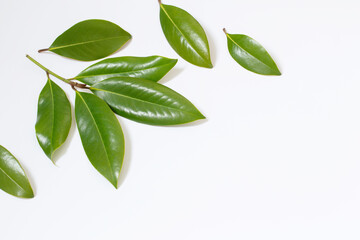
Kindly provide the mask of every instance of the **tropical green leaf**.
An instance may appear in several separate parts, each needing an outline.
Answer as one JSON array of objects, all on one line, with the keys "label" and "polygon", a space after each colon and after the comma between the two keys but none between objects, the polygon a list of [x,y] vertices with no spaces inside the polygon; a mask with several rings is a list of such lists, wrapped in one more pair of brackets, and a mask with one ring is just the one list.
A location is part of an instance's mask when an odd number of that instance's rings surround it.
[{"label": "tropical green leaf", "polygon": [[160,20],[161,24],[164,34],[172,48],[184,59],[189,62],[195,65],[208,68],[212,68],[213,66],[211,62],[209,45],[208,40],[206,34],[204,30],[197,20],[187,12],[177,7],[160,3]]},{"label": "tropical green leaf", "polygon": [[33,198],[34,194],[28,179],[25,172],[16,158],[6,149],[2,146],[0,146],[0,189],[14,196],[22,198]]},{"label": "tropical green leaf", "polygon": [[118,77],[116,78],[111,78],[100,82],[92,86],[91,89],[95,94],[108,103],[115,113],[132,120],[143,123],[153,125],[173,125],[186,123],[205,118],[195,107],[193,104],[181,95],[170,89],[162,85],[152,81],[126,77]]},{"label": "tropical green leaf", "polygon": [[237,34],[228,34],[224,28],[228,41],[228,48],[231,55],[234,59],[237,62],[246,69],[255,73],[266,75],[282,75],[278,68],[276,64],[267,51],[258,42],[251,38],[245,35]]},{"label": "tropical green leaf", "polygon": [[49,79],[42,90],[39,97],[38,104],[38,108],[37,121],[35,126],[36,134],[39,143],[45,153],[49,159],[53,160],[53,155],[56,150],[64,143],[69,133],[71,125],[71,108],[70,103],[65,93],[59,86]]},{"label": "tropical green leaf", "polygon": [[144,79],[146,79],[157,82],[176,65],[177,61],[176,59],[171,59],[159,56],[152,56],[148,57],[124,57],[112,58],[106,59],[92,65],[84,70],[78,75],[74,78],[86,84],[91,85],[111,77],[134,77]]},{"label": "tropical green leaf", "polygon": [[124,157],[124,136],[120,125],[116,117],[107,104],[98,97],[90,93],[76,92],[75,109],[75,114],[76,120],[83,146],[88,158],[94,167],[117,188],[118,184],[118,181]]},{"label": "tropical green leaf", "polygon": [[70,58],[83,61],[90,61],[100,59],[110,55],[119,49],[131,38],[130,34],[114,23],[104,20],[91,19],[93,20],[86,20],[78,23],[73,26],[60,35],[52,44],[48,49],[39,50],[39,52],[46,51],[46,50],[51,51],[59,55]]}]

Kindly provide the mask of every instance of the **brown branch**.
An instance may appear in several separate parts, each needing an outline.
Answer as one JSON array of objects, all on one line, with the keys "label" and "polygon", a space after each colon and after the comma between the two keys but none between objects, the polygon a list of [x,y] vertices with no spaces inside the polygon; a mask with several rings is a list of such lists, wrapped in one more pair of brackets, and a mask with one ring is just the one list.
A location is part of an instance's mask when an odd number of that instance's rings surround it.
[{"label": "brown branch", "polygon": [[80,83],[72,81],[69,82],[69,83],[74,90],[77,90],[74,88],[89,89],[91,88],[85,84]]},{"label": "brown branch", "polygon": [[38,53],[44,52],[49,50],[49,48],[44,48],[46,49],[42,49],[38,50]]}]

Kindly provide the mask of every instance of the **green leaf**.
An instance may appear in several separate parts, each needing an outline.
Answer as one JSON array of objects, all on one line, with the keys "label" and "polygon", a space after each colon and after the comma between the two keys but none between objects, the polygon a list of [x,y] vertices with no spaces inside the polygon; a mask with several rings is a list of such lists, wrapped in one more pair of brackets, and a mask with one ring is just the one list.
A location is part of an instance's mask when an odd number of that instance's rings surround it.
[{"label": "green leaf", "polygon": [[152,125],[173,125],[186,123],[205,118],[195,107],[192,103],[182,96],[174,91],[160,84],[148,80],[125,77],[119,77],[115,78],[111,78],[100,82],[92,86],[91,89],[94,93],[108,103],[115,113],[134,121]]},{"label": "green leaf", "polygon": [[251,38],[245,35],[237,34],[227,34],[224,28],[228,41],[228,48],[231,55],[234,59],[237,62],[246,69],[255,73],[266,75],[282,75],[278,68],[276,64],[267,51],[258,42]]},{"label": "green leaf", "polygon": [[109,21],[92,19],[83,21],[76,24],[59,36],[52,44],[49,49],[38,50],[40,52],[48,50],[65,57],[83,61],[90,61],[100,59],[110,55],[119,49],[131,38],[130,34],[117,25]]},{"label": "green leaf", "polygon": [[165,5],[160,3],[160,20],[162,28],[166,38],[171,46],[182,58],[191,63],[195,65],[208,68],[212,68],[213,66],[211,62],[209,45],[206,34],[204,30],[197,20],[187,12],[177,7],[169,5]]},{"label": "green leaf", "polygon": [[80,92],[76,92],[75,111],[76,120],[83,146],[88,158],[94,167],[117,188],[120,173],[124,156],[124,136],[120,125],[116,117],[107,104],[102,100],[93,94]]},{"label": "green leaf", "polygon": [[148,57],[124,57],[112,58],[106,59],[94,64],[81,72],[81,73],[74,78],[88,85],[92,85],[108,78],[115,77],[133,77],[150,80],[156,82],[158,81],[176,65],[177,61],[176,59],[171,59],[159,56],[152,56]]},{"label": "green leaf", "polygon": [[36,134],[39,143],[45,153],[49,159],[53,160],[53,155],[56,150],[64,143],[69,133],[71,125],[71,108],[70,103],[65,93],[59,86],[49,79],[42,90],[39,97],[38,104],[38,108],[37,121],[35,126]]},{"label": "green leaf", "polygon": [[4,191],[14,196],[22,198],[33,198],[34,194],[28,179],[25,172],[16,158],[6,149],[2,146],[0,146],[0,188]]}]

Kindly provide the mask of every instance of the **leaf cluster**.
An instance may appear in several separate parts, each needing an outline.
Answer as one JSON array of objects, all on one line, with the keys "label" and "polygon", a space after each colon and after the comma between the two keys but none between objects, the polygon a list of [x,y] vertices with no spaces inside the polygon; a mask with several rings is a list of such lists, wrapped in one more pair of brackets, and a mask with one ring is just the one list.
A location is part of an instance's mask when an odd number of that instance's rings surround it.
[{"label": "leaf cluster", "polygon": [[[117,189],[125,152],[125,141],[123,132],[116,115],[144,124],[164,126],[188,123],[205,118],[195,106],[182,95],[158,82],[175,66],[178,60],[160,56],[138,57],[130,56],[105,59],[89,66],[74,77],[70,78],[65,78],[51,71],[27,54],[27,58],[45,71],[47,76],[45,84],[39,95],[37,118],[35,127],[36,135],[39,144],[48,158],[54,162],[54,153],[63,145],[67,138],[72,124],[72,108],[65,91],[50,78],[52,76],[68,84],[75,92],[75,119],[84,150],[89,160],[96,170],[106,178]],[[57,37],[49,48],[39,50],[39,52],[50,51],[61,56],[81,61],[93,61],[107,57],[117,51],[132,38],[131,34],[116,24],[105,20],[92,19],[77,23]],[[183,9],[174,6],[162,4],[160,0],[160,21],[163,32],[170,46],[185,60],[194,65],[206,68],[213,68],[208,40],[204,29],[196,19]],[[237,34],[228,34],[224,29],[228,42],[228,49],[233,59],[246,69],[255,73],[266,75],[281,75],[274,61],[265,49],[253,39],[245,35]],[[0,145],[0,188],[12,195],[24,198],[32,198],[34,194],[24,171],[15,157],[7,150]]]}]

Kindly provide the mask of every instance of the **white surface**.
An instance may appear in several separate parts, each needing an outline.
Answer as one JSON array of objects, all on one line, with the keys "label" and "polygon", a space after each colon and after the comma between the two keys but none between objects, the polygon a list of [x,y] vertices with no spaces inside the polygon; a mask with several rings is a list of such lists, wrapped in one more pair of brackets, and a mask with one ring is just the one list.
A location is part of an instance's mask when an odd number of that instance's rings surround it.
[{"label": "white surface", "polygon": [[[0,143],[9,149],[22,163],[30,176],[36,195],[32,200],[17,199],[0,191],[0,239],[22,240],[26,239],[47,240],[81,239],[174,240],[224,239],[229,240],[320,240],[356,240],[360,239],[360,96],[359,65],[360,43],[359,18],[360,6],[358,0],[304,0],[300,1],[278,0],[164,1],[187,10],[202,24],[208,34],[215,68],[210,70],[193,66],[178,57],[168,44],[161,30],[159,19],[159,8],[156,0],[126,1],[122,0],[4,1],[0,2],[1,121],[0,130],[1,134]],[[45,73],[25,58],[26,52],[54,71],[66,77],[72,77],[90,64],[70,60],[51,54],[37,54],[36,49],[48,47],[59,34],[77,22],[92,18],[106,19],[117,23],[133,35],[133,41],[114,56],[132,55],[137,56],[160,55],[179,59],[179,63],[162,82],[190,99],[207,117],[207,121],[187,127],[152,127],[120,119],[126,135],[127,148],[126,161],[119,190],[115,190],[89,163],[81,146],[79,135],[74,127],[55,167],[43,153],[36,140],[34,130],[38,96],[46,80]],[[231,33],[244,33],[256,39],[271,53],[284,75],[280,77],[264,77],[244,70],[228,55],[223,26]],[[57,81],[65,90],[73,104],[74,94],[70,87]]]}]

